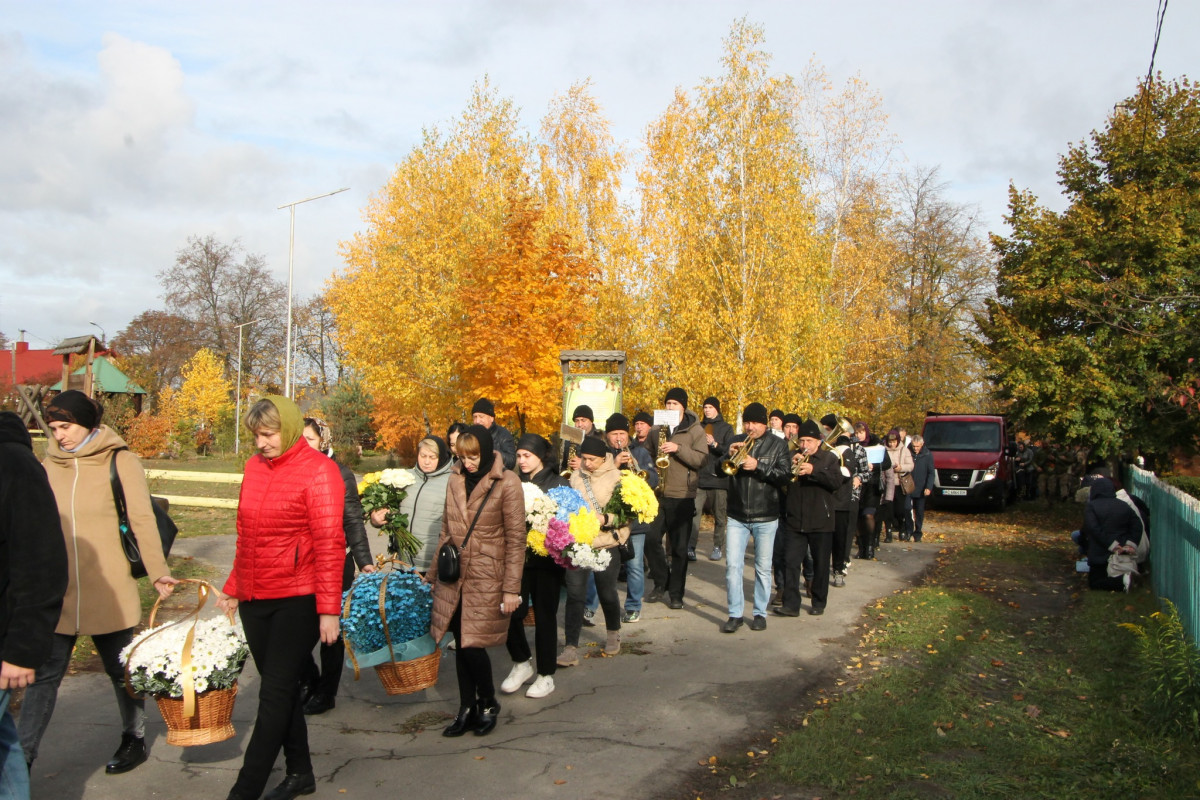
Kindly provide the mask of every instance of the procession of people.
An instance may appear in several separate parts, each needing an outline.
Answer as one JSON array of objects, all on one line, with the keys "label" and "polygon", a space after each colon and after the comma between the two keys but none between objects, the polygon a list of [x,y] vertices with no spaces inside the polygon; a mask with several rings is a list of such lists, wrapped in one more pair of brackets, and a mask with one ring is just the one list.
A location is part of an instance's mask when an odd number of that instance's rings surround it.
[{"label": "procession of people", "polygon": [[[703,514],[711,512],[714,524],[709,560],[724,560],[728,616],[718,631],[735,634],[746,622],[745,566],[753,564],[749,630],[765,631],[769,612],[781,617],[824,614],[833,587],[844,586],[854,542],[858,559],[875,557],[881,529],[919,540],[922,520],[898,485],[920,460],[920,443],[907,444],[892,431],[885,446],[866,427],[827,413],[819,421],[751,402],[726,421],[718,397],[708,395],[697,415],[684,388],[675,386],[664,395],[661,410],[608,415],[601,430],[587,404],[572,409],[580,440],[557,453],[548,437],[530,431],[515,441],[486,397],[472,403],[472,423],[451,423],[446,442],[430,433],[419,442],[407,493],[395,508],[362,509],[353,473],[334,459],[329,427],[282,396],[270,396],[253,405],[244,421],[259,453],[248,461],[239,501],[236,557],[220,598],[221,608],[240,617],[260,676],[257,716],[230,799],[288,800],[315,790],[304,717],[334,709],[344,653],[339,625],[340,599],[357,571],[375,571],[362,522],[381,527],[400,514],[413,535],[412,569],[432,588],[432,639],[452,650],[460,705],[444,736],[487,736],[500,722],[498,696],[522,690],[534,701],[554,693],[556,671],[581,666],[581,631],[604,620],[604,656],[622,653],[622,626],[641,621],[646,605],[661,602],[673,611],[686,608],[689,564],[696,561]],[[125,733],[106,772],[120,775],[145,761],[143,701],[128,695],[116,652],[130,641],[137,622],[125,599],[100,624],[89,621],[104,608],[91,602],[96,592],[133,589],[123,555],[67,570],[62,614],[53,645],[23,680],[31,684],[17,730],[27,768],[53,711],[54,695],[76,632],[92,632],[116,691]],[[131,491],[130,513],[140,537],[152,530],[144,481],[131,456],[113,460],[125,444],[100,422],[102,406],[77,392],[65,392],[48,408],[56,441],[46,465],[71,563],[73,542],[113,511],[108,502],[107,463],[116,463]],[[542,491],[571,490],[598,527],[589,547],[610,555],[597,567],[579,570],[529,548],[523,483]],[[655,513],[645,518],[613,518],[611,500],[630,473],[656,495]],[[176,585],[152,540],[140,541],[160,595],[167,596]],[[504,644],[513,664],[497,685],[488,649]],[[95,450],[98,467],[85,485],[65,476]],[[284,780],[264,795],[265,785],[280,753],[286,765]],[[448,547],[455,552],[455,576],[447,577],[440,553]],[[97,535],[98,552],[118,546],[116,536]],[[79,516],[85,497],[95,511]],[[532,608],[534,625],[523,624]]]}]

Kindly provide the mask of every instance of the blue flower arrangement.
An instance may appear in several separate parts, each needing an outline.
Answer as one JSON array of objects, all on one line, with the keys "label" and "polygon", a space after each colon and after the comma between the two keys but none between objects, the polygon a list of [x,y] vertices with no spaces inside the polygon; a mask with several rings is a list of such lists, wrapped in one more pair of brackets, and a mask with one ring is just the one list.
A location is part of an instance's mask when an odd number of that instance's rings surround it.
[{"label": "blue flower arrangement", "polygon": [[586,504],[582,496],[575,489],[568,487],[556,487],[549,490],[547,494],[557,505],[556,518],[563,522],[568,522],[570,517],[581,508],[586,508]]},{"label": "blue flower arrangement", "polygon": [[343,597],[344,610],[346,597],[350,597],[349,609],[343,613],[341,622],[344,639],[359,653],[368,653],[388,647],[379,607],[380,585],[387,579],[384,608],[390,637],[393,646],[416,639],[429,633],[431,625],[432,589],[417,572],[409,570],[383,571],[361,574]]}]

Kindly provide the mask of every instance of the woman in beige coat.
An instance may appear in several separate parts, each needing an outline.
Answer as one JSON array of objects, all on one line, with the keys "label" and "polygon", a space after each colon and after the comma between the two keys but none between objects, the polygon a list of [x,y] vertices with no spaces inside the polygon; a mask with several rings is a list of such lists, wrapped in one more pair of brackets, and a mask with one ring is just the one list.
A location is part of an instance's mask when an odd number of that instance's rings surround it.
[{"label": "woman in beige coat", "polygon": [[456,669],[461,703],[455,721],[442,732],[446,736],[461,736],[469,730],[484,736],[495,728],[500,707],[496,700],[491,665],[485,648],[506,643],[510,615],[518,608],[526,542],[524,496],[517,474],[506,470],[494,449],[489,431],[481,426],[471,426],[457,438],[457,452],[462,464],[455,466],[448,486],[442,528],[435,554],[448,542],[459,548],[460,578],[452,583],[439,580],[436,555],[426,577],[435,586],[431,635],[439,642],[448,630],[454,635]]},{"label": "woman in beige coat", "polygon": [[[568,570],[566,574],[567,599],[564,623],[565,633],[565,646],[557,661],[558,666],[575,666],[579,664],[578,647],[582,626],[588,579],[594,575],[598,598],[604,615],[607,634],[605,654],[617,655],[620,651],[621,606],[617,586],[621,560],[614,548],[608,567],[604,571]],[[578,492],[601,523],[601,531],[591,543],[596,549],[612,549],[625,542],[631,533],[629,525],[615,529],[610,525],[611,519],[603,511],[622,476],[607,448],[601,440],[588,437],[581,446],[581,468],[572,474],[569,485]]]},{"label": "woman in beige coat", "polygon": [[108,775],[130,771],[147,759],[144,737],[144,701],[127,695],[119,653],[131,640],[141,617],[140,593],[119,539],[118,520],[110,478],[110,464],[115,463],[123,487],[129,520],[138,543],[146,570],[161,598],[168,596],[178,581],[171,577],[162,547],[142,465],[115,431],[100,422],[104,408],[81,392],[71,390],[55,396],[45,413],[55,441],[49,444],[45,466],[57,503],[68,556],[68,586],[49,659],[37,669],[35,682],[26,690],[17,729],[27,762],[32,763],[55,706],[58,688],[69,664],[78,635],[90,635],[115,690],[123,726],[122,743],[106,766]]}]

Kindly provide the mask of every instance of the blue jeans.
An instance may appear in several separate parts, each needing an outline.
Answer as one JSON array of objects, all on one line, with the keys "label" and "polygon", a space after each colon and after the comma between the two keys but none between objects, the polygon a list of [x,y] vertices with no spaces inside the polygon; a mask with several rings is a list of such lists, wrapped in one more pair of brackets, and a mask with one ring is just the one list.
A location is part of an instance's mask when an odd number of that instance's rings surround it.
[{"label": "blue jeans", "polygon": [[634,558],[626,563],[626,578],[627,594],[623,609],[627,612],[641,612],[645,581],[644,551],[645,547],[646,533],[634,533],[629,537],[634,551]]},{"label": "blue jeans", "polygon": [[15,723],[9,709],[10,690],[0,690],[0,800],[30,800],[30,781],[23,750],[20,744]]},{"label": "blue jeans", "polygon": [[748,541],[753,537],[755,554],[754,567],[755,577],[754,581],[753,616],[766,616],[770,598],[772,574],[772,559],[778,520],[745,523],[730,517],[728,521],[726,537],[726,581],[728,612],[731,618],[742,618],[744,613],[744,562]]}]

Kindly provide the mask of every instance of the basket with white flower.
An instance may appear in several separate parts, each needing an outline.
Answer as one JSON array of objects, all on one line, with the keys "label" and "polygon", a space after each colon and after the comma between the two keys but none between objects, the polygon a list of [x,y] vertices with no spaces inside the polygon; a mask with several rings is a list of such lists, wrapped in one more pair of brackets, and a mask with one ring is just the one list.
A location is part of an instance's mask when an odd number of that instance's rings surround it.
[{"label": "basket with white flower", "polygon": [[356,681],[362,667],[373,666],[386,692],[391,695],[412,693],[436,685],[441,656],[430,633],[432,612],[432,590],[418,572],[396,558],[384,561],[391,569],[359,574],[344,595],[341,619],[342,634],[346,647],[347,664],[353,668]]},{"label": "basket with white flower", "polygon": [[231,720],[238,677],[250,652],[240,623],[227,616],[201,619],[200,615],[209,598],[219,594],[213,585],[189,578],[185,582],[197,584],[199,598],[196,607],[181,620],[156,626],[155,622],[161,599],[152,607],[148,628],[133,639],[119,656],[126,669],[126,689],[132,695],[146,694],[155,698],[168,728],[167,743],[186,746],[214,743],[231,738],[235,733]]},{"label": "basket with white flower", "polygon": [[414,484],[415,478],[410,470],[392,468],[364,475],[357,488],[365,519],[369,520],[374,510],[387,510],[386,520],[380,532],[389,536],[388,550],[390,554],[411,559],[419,552],[422,546],[408,528],[408,515],[397,510],[406,497],[408,487]]}]

